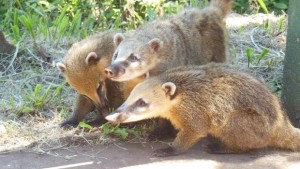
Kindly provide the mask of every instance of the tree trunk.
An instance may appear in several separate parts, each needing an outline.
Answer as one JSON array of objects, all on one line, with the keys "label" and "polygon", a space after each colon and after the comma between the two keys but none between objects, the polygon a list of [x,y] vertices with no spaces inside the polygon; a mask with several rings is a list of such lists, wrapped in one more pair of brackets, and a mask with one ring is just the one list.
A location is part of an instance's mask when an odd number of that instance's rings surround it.
[{"label": "tree trunk", "polygon": [[300,127],[300,9],[299,11],[300,5],[300,0],[289,0],[288,23],[287,43],[286,48],[286,54],[284,62],[283,88],[283,93],[282,97],[285,109],[286,109],[289,117],[293,123],[296,127]]}]

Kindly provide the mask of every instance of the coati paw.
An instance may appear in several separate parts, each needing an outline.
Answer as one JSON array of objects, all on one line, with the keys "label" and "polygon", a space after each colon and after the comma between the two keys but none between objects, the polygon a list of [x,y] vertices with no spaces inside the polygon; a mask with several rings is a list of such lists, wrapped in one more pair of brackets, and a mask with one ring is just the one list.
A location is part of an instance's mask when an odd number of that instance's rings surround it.
[{"label": "coati paw", "polygon": [[176,150],[176,149],[172,147],[167,147],[169,148],[158,149],[154,151],[151,155],[153,157],[164,157],[177,155],[179,154]]},{"label": "coati paw", "polygon": [[202,146],[207,153],[214,154],[231,154],[236,152],[234,152],[229,150],[224,147],[221,143],[217,142],[204,142],[206,143],[202,144]]},{"label": "coati paw", "polygon": [[77,127],[79,123],[80,122],[76,122],[69,120],[68,120],[64,121],[64,122],[60,124],[60,127],[64,129],[68,129],[73,127]]}]

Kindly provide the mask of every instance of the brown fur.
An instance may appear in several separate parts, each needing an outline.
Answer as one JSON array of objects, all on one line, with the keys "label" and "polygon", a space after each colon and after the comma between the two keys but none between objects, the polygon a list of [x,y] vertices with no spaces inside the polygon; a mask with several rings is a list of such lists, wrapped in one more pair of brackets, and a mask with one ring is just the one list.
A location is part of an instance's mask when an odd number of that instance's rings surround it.
[{"label": "brown fur", "polygon": [[[137,30],[129,37],[124,37],[120,34],[117,34],[114,38],[115,45],[118,45],[114,55],[112,65],[106,69],[108,77],[116,81],[126,81],[146,73],[149,72],[151,76],[155,76],[163,72],[168,69],[178,66],[185,65],[196,65],[205,64],[209,62],[226,62],[226,53],[225,32],[223,20],[225,16],[229,11],[231,7],[231,0],[212,0],[210,5],[202,9],[187,9],[178,14],[146,24]],[[136,56],[136,60],[133,56]]]},{"label": "brown fur", "polygon": [[[103,117],[109,113],[107,109],[118,107],[124,100],[128,96],[129,92],[142,77],[125,83],[114,82],[106,78],[104,74],[104,68],[110,64],[112,55],[116,47],[114,44],[112,39],[116,32],[117,31],[108,31],[89,37],[73,45],[64,58],[62,63],[57,64],[57,66],[61,71],[69,84],[80,94],[77,99],[74,111],[71,118],[62,123],[62,126],[70,125],[75,126],[84,118],[86,114],[92,111],[96,108],[101,112],[95,121],[103,122]],[[94,56],[86,60],[89,55]]]},{"label": "brown fur", "polygon": [[[170,70],[160,76],[148,79],[135,87],[129,97],[121,107],[116,110],[116,113],[106,117],[109,120],[116,122],[130,122],[149,118],[160,117],[169,119],[172,123],[179,131],[171,147],[155,151],[154,155],[159,156],[166,156],[179,154],[187,150],[195,144],[199,140],[209,135],[217,139],[221,144],[211,150],[211,152],[220,153],[243,152],[268,147],[273,147],[298,151],[300,150],[300,130],[293,127],[285,113],[282,109],[278,98],[268,90],[265,84],[248,74],[234,70],[225,65],[212,63],[204,66],[197,66],[181,67]],[[176,87],[169,85],[173,83]]]}]

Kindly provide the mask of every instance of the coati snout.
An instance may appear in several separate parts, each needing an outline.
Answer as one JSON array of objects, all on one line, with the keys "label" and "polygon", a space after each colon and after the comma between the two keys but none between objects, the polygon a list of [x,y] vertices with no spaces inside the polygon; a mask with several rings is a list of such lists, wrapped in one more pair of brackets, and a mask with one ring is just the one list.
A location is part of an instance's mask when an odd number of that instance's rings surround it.
[{"label": "coati snout", "polygon": [[119,76],[123,76],[121,75],[125,74],[126,70],[126,67],[128,67],[128,63],[124,61],[125,62],[118,62],[109,66],[110,67],[105,68],[104,73],[105,71],[106,76],[109,78],[114,78]]},{"label": "coati snout", "polygon": [[106,116],[106,120],[110,121],[110,122],[118,124],[119,123],[126,123],[126,121],[129,117],[130,116],[126,113],[121,113],[120,111],[116,110],[113,114]]}]

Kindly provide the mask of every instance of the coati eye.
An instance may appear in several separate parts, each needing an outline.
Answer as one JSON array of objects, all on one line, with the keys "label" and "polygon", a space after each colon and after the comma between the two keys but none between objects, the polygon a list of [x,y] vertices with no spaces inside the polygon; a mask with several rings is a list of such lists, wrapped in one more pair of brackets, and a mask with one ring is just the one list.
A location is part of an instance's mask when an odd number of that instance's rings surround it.
[{"label": "coati eye", "polygon": [[148,105],[144,100],[140,98],[140,100],[139,98],[136,102],[136,106],[140,107],[144,107]]},{"label": "coati eye", "polygon": [[117,51],[113,56],[112,60],[114,61],[117,57],[118,53]]},{"label": "coati eye", "polygon": [[139,61],[139,59],[136,55],[132,53],[129,57],[128,59],[130,60],[128,61],[135,62]]}]

